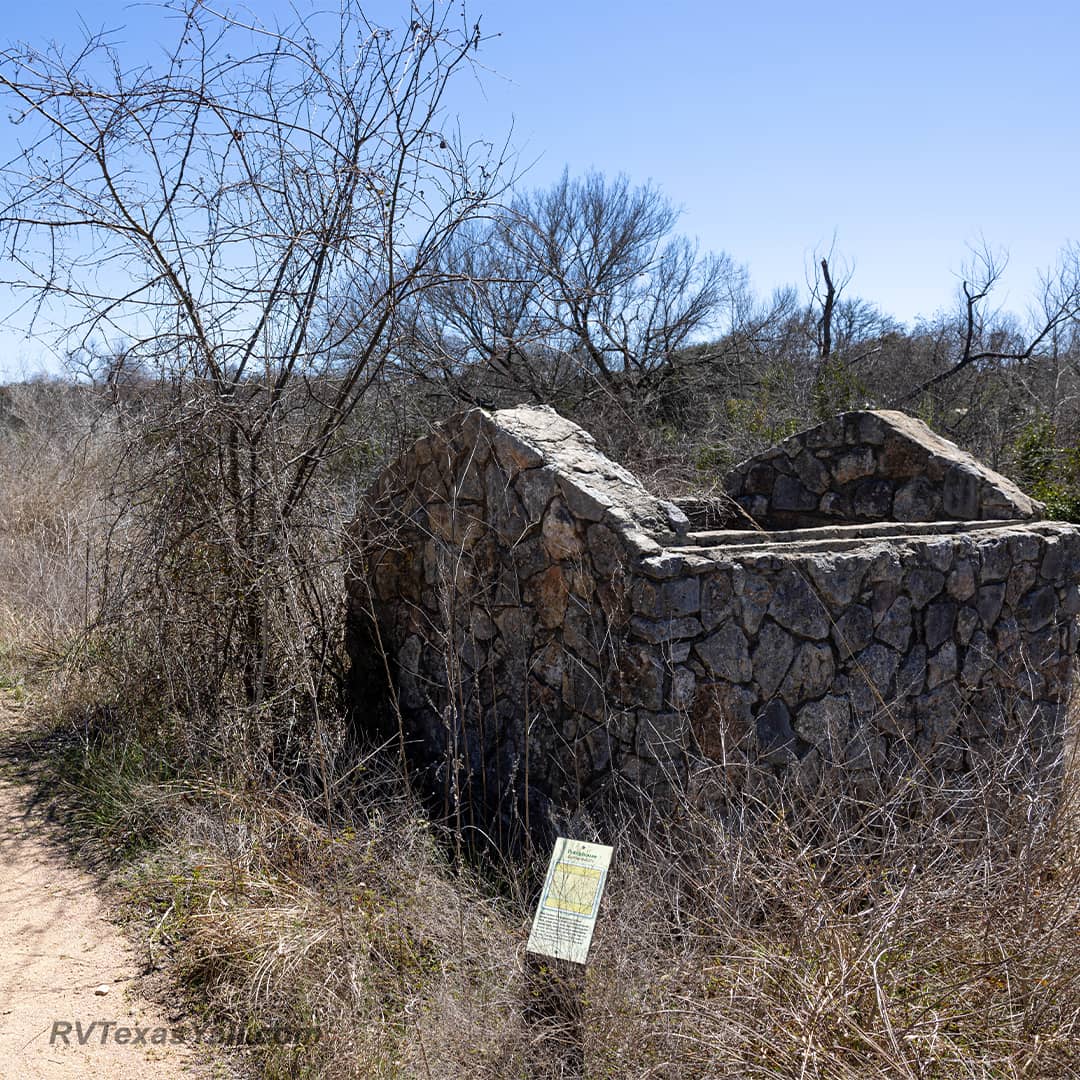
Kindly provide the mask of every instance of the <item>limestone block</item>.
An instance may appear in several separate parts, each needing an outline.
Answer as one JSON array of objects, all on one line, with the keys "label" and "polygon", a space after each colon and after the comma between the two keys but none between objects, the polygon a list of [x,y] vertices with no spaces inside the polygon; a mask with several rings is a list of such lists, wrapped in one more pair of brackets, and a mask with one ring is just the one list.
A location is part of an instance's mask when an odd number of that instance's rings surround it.
[{"label": "limestone block", "polygon": [[944,642],[953,637],[957,611],[957,605],[951,601],[941,601],[929,605],[926,609],[924,615],[924,638],[927,649],[931,651],[936,649]]},{"label": "limestone block", "polygon": [[697,681],[694,672],[685,667],[679,666],[674,671],[672,676],[671,707],[677,710],[687,711],[692,708],[696,694]]},{"label": "limestone block", "polygon": [[885,767],[887,746],[885,739],[879,734],[861,725],[855,731],[845,747],[843,753],[844,762],[849,769],[864,772],[875,772]]},{"label": "limestone block", "polygon": [[1022,661],[1020,656],[1021,636],[1019,624],[1014,617],[1008,615],[998,619],[993,631],[993,639],[1001,668],[1009,674],[1015,673]]},{"label": "limestone block", "polygon": [[1068,563],[1066,547],[1060,538],[1055,537],[1047,540],[1040,567],[1040,576],[1049,582],[1059,583],[1067,569]]},{"label": "limestone block", "polygon": [[1029,661],[1038,671],[1047,671],[1053,668],[1061,659],[1061,636],[1057,627],[1050,625],[1032,630],[1026,635],[1025,650]]},{"label": "limestone block", "polygon": [[745,749],[749,746],[754,730],[753,720],[757,698],[751,690],[743,686],[719,682],[705,687],[698,683],[691,723],[697,743],[703,755],[718,761],[724,761],[734,748]]},{"label": "limestone block", "polygon": [[703,578],[700,587],[700,619],[706,631],[712,629],[731,616],[733,608],[734,591],[731,574],[721,571]]},{"label": "limestone block", "polygon": [[983,544],[980,548],[981,562],[979,576],[980,583],[996,582],[1004,580],[1012,567],[1007,539],[996,539]]},{"label": "limestone block", "polygon": [[[809,491],[819,495],[828,490],[830,482],[830,477],[828,472],[817,458],[810,451],[804,450],[793,459],[793,465],[797,476],[805,488]],[[818,503],[816,498],[813,505],[807,509],[814,509]]]},{"label": "limestone block", "polygon": [[832,637],[836,644],[840,658],[843,660],[860,651],[870,643],[874,632],[872,614],[866,606],[853,605],[839,616],[832,628]]},{"label": "limestone block", "polygon": [[479,608],[474,608],[470,614],[469,627],[471,636],[478,641],[489,641],[497,634],[497,626],[488,613]]},{"label": "limestone block", "polygon": [[736,497],[736,501],[749,517],[758,522],[765,521],[769,512],[769,499],[762,495]]},{"label": "limestone block", "polygon": [[657,505],[666,517],[666,522],[670,530],[678,535],[682,535],[689,531],[691,524],[689,518],[679,506],[673,502],[665,500],[658,500]]},{"label": "limestone block", "polygon": [[605,490],[601,478],[597,478],[597,482],[588,482],[576,477],[571,480],[560,476],[558,483],[561,494],[570,510],[575,516],[590,522],[600,522],[615,503],[613,495]]},{"label": "limestone block", "polygon": [[982,685],[984,678],[994,665],[993,647],[987,635],[981,630],[973,634],[969,645],[964,654],[963,665],[960,674],[960,680],[964,686],[975,688]]},{"label": "limestone block", "polygon": [[1080,613],[1080,586],[1072,585],[1064,589],[1061,599],[1061,609],[1064,614],[1068,616],[1074,616]]},{"label": "limestone block", "polygon": [[815,510],[818,505],[818,496],[810,490],[798,479],[784,475],[778,475],[774,484],[771,505],[773,509],[790,512],[809,511]]},{"label": "limestone block", "polygon": [[619,701],[628,706],[657,711],[663,708],[666,665],[661,657],[646,645],[626,649],[619,667],[612,670],[608,683]]},{"label": "limestone block", "polygon": [[771,698],[777,691],[789,668],[795,652],[795,645],[791,635],[774,622],[766,621],[757,635],[757,642],[752,654],[753,677],[765,698]]},{"label": "limestone block", "polygon": [[665,643],[664,652],[664,657],[671,663],[683,663],[688,660],[692,646],[692,641],[681,639]]},{"label": "limestone block", "polygon": [[797,651],[781,684],[780,693],[786,703],[793,709],[806,700],[821,696],[830,688],[835,672],[835,665],[832,651],[828,644],[813,642],[804,642]]},{"label": "limestone block", "polygon": [[640,712],[638,720],[636,752],[641,759],[667,765],[684,755],[688,728],[685,714],[677,712],[655,713]]},{"label": "limestone block", "polygon": [[752,635],[757,632],[765,615],[773,595],[774,586],[769,580],[761,575],[747,571],[741,567],[737,567],[732,576],[734,594],[738,598],[742,623],[747,633]]},{"label": "limestone block", "polygon": [[532,612],[527,608],[516,606],[500,609],[493,619],[506,651],[514,650],[531,638],[535,629],[535,619]]},{"label": "limestone block", "polygon": [[942,493],[943,510],[947,518],[954,520],[970,520],[979,517],[979,499],[980,479],[978,474],[964,465],[953,465],[946,470]]},{"label": "limestone block", "polygon": [[635,579],[631,587],[631,603],[634,611],[649,618],[657,619],[696,615],[700,609],[700,580],[694,577],[657,582],[642,578]]},{"label": "limestone block", "polygon": [[524,438],[512,433],[504,427],[498,427],[492,435],[492,448],[499,461],[507,472],[512,474],[521,470],[536,468],[544,464],[544,457],[541,451]]},{"label": "limestone block", "polygon": [[835,483],[842,486],[873,475],[876,469],[876,460],[873,450],[869,447],[860,447],[841,456],[835,464],[832,471]]},{"label": "limestone block", "polygon": [[844,445],[845,441],[845,434],[844,417],[841,415],[830,419],[804,433],[803,440],[806,446],[814,450],[833,450]]},{"label": "limestone block", "polygon": [[552,468],[545,466],[527,470],[519,474],[514,485],[519,496],[529,522],[539,521],[556,491],[556,474]]},{"label": "limestone block", "polygon": [[912,603],[907,595],[899,595],[891,605],[873,632],[877,638],[898,651],[904,651],[910,643],[913,628],[912,617]]},{"label": "limestone block", "polygon": [[955,568],[949,575],[946,582],[946,588],[950,596],[959,601],[964,601],[974,595],[976,585],[974,568],[970,560],[965,558],[957,561]]},{"label": "limestone block", "polygon": [[600,662],[600,646],[607,634],[606,620],[602,611],[589,609],[583,606],[578,598],[571,596],[561,628],[564,642],[568,650],[576,657],[594,666],[598,666]]},{"label": "limestone block", "polygon": [[946,574],[952,569],[955,559],[955,546],[952,538],[943,540],[926,542],[922,549],[924,556],[933,568]]},{"label": "limestone block", "polygon": [[924,752],[932,752],[948,746],[958,731],[961,713],[961,702],[954,686],[948,685],[921,696],[915,702],[917,719],[918,747]]},{"label": "limestone block", "polygon": [[555,565],[531,579],[529,589],[539,624],[548,629],[553,629],[561,626],[565,618],[569,592],[565,577],[560,566]]},{"label": "limestone block", "polygon": [[896,651],[876,642],[859,654],[852,669],[852,676],[856,685],[861,682],[869,686],[875,698],[881,701],[888,701],[893,697],[895,686],[895,679],[900,663],[900,656]]},{"label": "limestone block", "polygon": [[582,737],[582,744],[587,755],[592,772],[599,777],[608,772],[612,766],[612,752],[615,744],[606,726],[598,725]]},{"label": "limestone block", "polygon": [[781,573],[768,609],[769,616],[785,628],[803,637],[814,639],[822,639],[828,636],[830,627],[829,619],[824,604],[811,587],[802,573],[792,568]]},{"label": "limestone block", "polygon": [[701,635],[703,631],[702,623],[695,617],[683,617],[657,620],[647,619],[640,616],[633,616],[630,621],[630,629],[634,636],[648,642],[656,644],[695,638]]},{"label": "limestone block", "polygon": [[958,609],[956,627],[956,638],[959,644],[967,645],[971,642],[973,635],[981,624],[981,620],[976,610],[970,606],[963,606]]},{"label": "limestone block", "polygon": [[896,690],[896,698],[917,696],[924,690],[928,672],[927,650],[925,645],[917,644],[905,653],[897,673]]},{"label": "limestone block", "polygon": [[851,498],[845,494],[829,491],[822,495],[819,504],[819,511],[824,517],[844,520],[853,518],[853,511]]},{"label": "limestone block", "polygon": [[758,716],[755,723],[758,744],[764,760],[771,764],[780,766],[793,764],[798,760],[797,747],[797,737],[792,727],[790,712],[781,700],[772,700]]},{"label": "limestone block", "polygon": [[762,495],[767,496],[771,495],[776,476],[775,470],[768,464],[763,462],[754,465],[747,471],[742,487],[742,491],[750,495]]},{"label": "limestone block", "polygon": [[605,715],[607,705],[602,678],[600,672],[576,658],[565,666],[563,677],[562,692],[563,703],[570,712],[570,719],[575,733],[578,722],[573,713],[581,714],[587,717],[598,720]]},{"label": "limestone block", "polygon": [[857,556],[838,555],[827,558],[816,558],[807,562],[806,567],[809,576],[819,595],[823,597],[834,611],[842,610],[852,603],[859,592],[866,569],[866,560]]},{"label": "limestone block", "polygon": [[893,500],[892,515],[896,520],[913,522],[932,520],[938,516],[941,499],[938,491],[924,476],[918,476],[906,482],[897,489]]},{"label": "limestone block", "polygon": [[1037,566],[1029,562],[1018,562],[1013,565],[1006,580],[1005,604],[1011,607],[1015,607],[1023,595],[1034,585],[1038,578],[1038,571]]},{"label": "limestone block", "polygon": [[891,516],[893,488],[888,480],[867,478],[857,483],[854,494],[853,506],[855,518],[874,520],[884,520]]},{"label": "limestone block", "polygon": [[1011,557],[1014,562],[1029,561],[1038,561],[1041,549],[1039,537],[1029,534],[1017,534],[1009,537],[1008,542]]},{"label": "limestone block", "polygon": [[851,720],[851,707],[847,698],[837,695],[828,695],[818,700],[807,702],[796,713],[793,725],[795,732],[803,739],[817,748],[825,760],[833,760],[842,753],[842,748],[847,741]]},{"label": "limestone block", "polygon": [[944,586],[945,576],[939,571],[921,567],[917,567],[906,574],[904,580],[904,588],[911,600],[912,605],[918,609],[925,607],[929,602],[940,594]]},{"label": "limestone block", "polygon": [[747,640],[741,630],[732,622],[724,623],[716,632],[694,646],[693,651],[702,661],[711,675],[734,683],[743,683],[749,681],[753,674]]},{"label": "limestone block", "polygon": [[897,551],[891,547],[883,547],[875,552],[866,573],[866,581],[871,584],[875,584],[879,582],[898,582],[902,576],[902,569],[900,557]]},{"label": "limestone block", "polygon": [[902,594],[902,581],[898,579],[894,581],[884,581],[876,583],[872,591],[868,595],[864,596],[864,600],[868,600],[873,617],[875,626],[882,621],[892,606]]},{"label": "limestone block", "polygon": [[932,690],[946,681],[954,680],[957,672],[957,649],[955,643],[951,640],[945,642],[937,651],[930,655],[927,661],[927,689]]},{"label": "limestone block", "polygon": [[557,498],[552,501],[543,518],[541,531],[544,549],[552,560],[574,559],[582,556],[585,550],[582,538],[579,534],[576,521],[563,501]]},{"label": "limestone block", "polygon": [[1056,613],[1057,601],[1056,593],[1052,586],[1045,586],[1028,593],[1017,606],[1017,613],[1020,620],[1025,629],[1030,632],[1037,631],[1051,623]]},{"label": "limestone block", "polygon": [[1001,611],[1005,596],[1005,584],[993,584],[980,587],[977,594],[976,607],[984,628],[989,629],[994,625]]},{"label": "limestone block", "polygon": [[624,571],[624,553],[616,533],[603,524],[593,524],[588,527],[587,534],[589,552],[597,573],[607,580]]}]

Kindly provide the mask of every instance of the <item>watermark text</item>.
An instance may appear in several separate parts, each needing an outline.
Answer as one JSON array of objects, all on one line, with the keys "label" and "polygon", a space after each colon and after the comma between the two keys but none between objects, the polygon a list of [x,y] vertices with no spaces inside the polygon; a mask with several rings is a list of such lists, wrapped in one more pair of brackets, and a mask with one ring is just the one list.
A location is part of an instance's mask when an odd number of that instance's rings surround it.
[{"label": "watermark text", "polygon": [[266,1025],[251,1021],[244,1024],[212,1022],[192,1023],[175,1026],[144,1026],[101,1019],[91,1021],[58,1019],[53,1021],[49,1045],[77,1046],[100,1045],[135,1046],[204,1044],[237,1046],[270,1045],[307,1045],[320,1041],[319,1027],[293,1027],[282,1025]]}]

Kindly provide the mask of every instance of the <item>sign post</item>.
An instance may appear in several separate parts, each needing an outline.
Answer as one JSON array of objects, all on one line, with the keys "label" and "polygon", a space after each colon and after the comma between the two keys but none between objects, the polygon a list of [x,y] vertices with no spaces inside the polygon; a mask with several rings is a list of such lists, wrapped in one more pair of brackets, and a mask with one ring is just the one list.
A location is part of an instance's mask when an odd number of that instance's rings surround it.
[{"label": "sign post", "polygon": [[583,1000],[585,967],[612,854],[612,847],[560,838],[555,842],[527,944],[526,966],[528,999],[526,1011],[533,1021],[549,1029],[548,1038],[565,1076],[584,1076]]}]

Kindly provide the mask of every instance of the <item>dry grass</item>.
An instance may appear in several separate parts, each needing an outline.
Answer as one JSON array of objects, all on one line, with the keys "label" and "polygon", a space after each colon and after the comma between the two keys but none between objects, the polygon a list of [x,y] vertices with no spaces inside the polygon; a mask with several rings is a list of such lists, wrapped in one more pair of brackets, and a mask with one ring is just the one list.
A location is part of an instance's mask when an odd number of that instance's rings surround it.
[{"label": "dry grass", "polygon": [[[843,788],[803,798],[795,815],[747,802],[737,820],[690,806],[646,826],[629,821],[614,837],[615,860],[584,989],[584,1053],[588,1077],[933,1078],[1069,1078],[1080,1072],[1080,836],[1076,774],[1028,791],[992,828],[981,813],[915,819],[901,799],[866,815],[864,796]],[[368,761],[362,779],[340,777],[331,816],[295,794],[168,775],[159,755],[90,724],[54,758],[85,851],[107,846],[126,854],[113,865],[152,961],[177,971],[197,1013],[254,1028],[315,1026],[322,1036],[306,1045],[252,1050],[253,1074],[277,1077],[565,1076],[552,1030],[528,1011],[535,983],[523,952],[530,914],[529,866],[453,865],[451,849],[390,774]]]},{"label": "dry grass", "polygon": [[86,628],[96,599],[98,562],[105,525],[100,518],[100,497],[108,480],[107,462],[109,442],[99,408],[82,387],[42,383],[4,387],[0,422],[0,640],[23,650],[52,651],[70,642]]},{"label": "dry grass", "polygon": [[[749,807],[736,828],[692,812],[622,855],[611,884],[612,901],[593,964],[591,995],[594,1074],[678,1077],[1073,1077],[1080,1069],[1080,832],[1075,772],[1060,789],[1054,781],[1028,792],[1007,826],[980,830],[978,811],[946,819],[913,820],[901,801],[860,814],[861,799],[842,787],[797,804],[794,819],[763,806]],[[851,814],[836,812],[848,800]]]}]

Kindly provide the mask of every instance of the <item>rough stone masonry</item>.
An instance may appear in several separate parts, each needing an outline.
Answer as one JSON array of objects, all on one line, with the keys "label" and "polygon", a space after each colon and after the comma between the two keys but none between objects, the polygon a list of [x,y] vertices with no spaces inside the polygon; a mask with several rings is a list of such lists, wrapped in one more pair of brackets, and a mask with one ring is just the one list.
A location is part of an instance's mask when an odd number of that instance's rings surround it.
[{"label": "rough stone masonry", "polygon": [[1070,525],[1037,520],[1043,508],[1007,481],[903,413],[846,413],[738,467],[726,483],[741,515],[731,528],[696,532],[682,508],[652,496],[633,475],[601,454],[589,434],[548,408],[521,408],[460,414],[417,443],[383,474],[356,525],[362,553],[348,582],[354,643],[377,640],[387,653],[403,730],[440,783],[450,810],[481,826],[534,831],[596,798],[670,789],[706,761],[729,775],[792,777],[809,784],[837,766],[857,774],[915,763],[945,774],[970,769],[987,747],[1021,724],[1039,751],[1059,745],[1071,680],[1080,608],[1080,532]]}]

